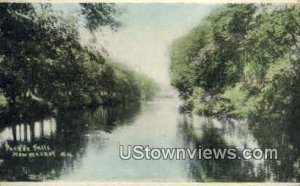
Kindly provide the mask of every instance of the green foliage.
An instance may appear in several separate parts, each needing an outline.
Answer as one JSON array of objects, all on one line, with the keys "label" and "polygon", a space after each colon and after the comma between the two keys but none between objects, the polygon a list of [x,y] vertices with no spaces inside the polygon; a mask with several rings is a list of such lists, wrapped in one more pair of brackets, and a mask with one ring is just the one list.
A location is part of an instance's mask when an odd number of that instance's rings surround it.
[{"label": "green foliage", "polygon": [[[37,108],[63,109],[70,108],[83,108],[88,106],[107,105],[112,105],[120,103],[136,101],[147,98],[145,90],[149,91],[149,80],[145,78],[141,80],[131,71],[112,64],[99,53],[92,52],[86,48],[80,45],[77,19],[73,17],[67,17],[53,10],[49,4],[45,4],[33,6],[32,4],[1,4],[0,7],[0,78],[0,87],[7,101],[10,110],[20,110],[20,108],[28,108],[32,107]],[[88,19],[88,27],[92,30],[105,26],[115,27],[116,22],[112,17],[115,12],[113,5],[109,4],[81,4],[82,15]]]},{"label": "green foliage", "polygon": [[299,53],[300,19],[299,20],[300,8],[298,5],[290,5],[280,6],[243,4],[245,5],[234,4],[236,5],[228,5],[214,12],[203,22],[186,36],[177,40],[173,45],[172,49],[171,58],[172,66],[171,70],[172,76],[172,84],[178,89],[188,105],[187,109],[194,109],[197,113],[216,116],[225,114],[228,116],[242,118],[248,117],[267,116],[278,117],[282,116],[289,111],[291,106],[295,104],[292,100],[298,96],[299,82]]},{"label": "green foliage", "polygon": [[108,26],[114,29],[119,27],[120,23],[114,19],[114,15],[118,12],[113,4],[105,3],[81,3],[81,11],[82,15],[86,18],[86,27],[92,31],[102,27],[104,26]]},{"label": "green foliage", "polygon": [[7,105],[7,103],[6,98],[2,95],[0,93],[0,113],[4,111]]},{"label": "green foliage", "polygon": [[118,97],[127,96],[122,99],[126,100],[131,101],[138,99],[139,100],[148,100],[153,98],[155,94],[155,93],[159,91],[159,86],[151,79],[145,75],[134,71],[130,69],[124,65],[120,63],[116,62],[112,60],[108,60],[110,67],[111,65],[114,70],[115,68],[115,76],[116,78],[115,85],[118,89],[117,91],[120,96]]}]

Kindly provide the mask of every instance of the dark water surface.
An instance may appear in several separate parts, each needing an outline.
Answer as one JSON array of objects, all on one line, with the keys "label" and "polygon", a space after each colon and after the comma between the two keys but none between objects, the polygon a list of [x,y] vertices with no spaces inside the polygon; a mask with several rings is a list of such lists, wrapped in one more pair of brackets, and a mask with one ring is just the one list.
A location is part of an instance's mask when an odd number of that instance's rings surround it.
[{"label": "dark water surface", "polygon": [[[152,101],[134,105],[94,110],[58,112],[57,117],[52,117],[15,124],[7,123],[1,125],[7,126],[0,129],[0,180],[41,180],[104,181],[231,181],[300,181],[299,159],[300,155],[299,151],[300,143],[298,129],[288,129],[279,124],[265,122],[259,125],[251,125],[244,121],[227,121],[221,122],[215,119],[185,116],[178,112],[180,101],[176,98],[159,98]],[[178,148],[178,147],[193,148],[199,145],[209,148],[234,148],[241,149],[246,147],[251,148],[278,148],[278,160],[199,160],[121,160],[119,156],[119,145],[142,145],[151,147]]]}]

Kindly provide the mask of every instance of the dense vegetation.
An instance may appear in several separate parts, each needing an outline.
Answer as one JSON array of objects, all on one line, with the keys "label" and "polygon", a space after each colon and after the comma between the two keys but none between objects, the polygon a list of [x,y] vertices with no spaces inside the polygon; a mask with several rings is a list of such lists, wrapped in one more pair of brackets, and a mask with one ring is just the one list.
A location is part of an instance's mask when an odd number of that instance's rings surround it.
[{"label": "dense vegetation", "polygon": [[[299,181],[300,177],[298,164],[300,153],[299,133],[300,129],[300,37],[300,5],[277,5],[229,4],[213,12],[195,28],[186,35],[175,41],[171,49],[171,75],[172,85],[178,89],[184,102],[181,110],[207,116],[209,122],[202,124],[205,128],[203,135],[195,135],[195,128],[187,127],[187,134],[193,138],[196,148],[199,144],[213,148],[228,148],[223,131],[233,123],[232,118],[245,120],[249,124],[248,128],[256,139],[260,148],[273,148],[278,149],[278,160],[268,160],[256,167],[249,161],[245,162],[228,160],[195,161],[195,175],[199,176],[200,180],[235,181],[265,181],[271,178],[275,181]],[[216,117],[222,121],[222,129],[216,129],[211,119]]]},{"label": "dense vegetation", "polygon": [[79,18],[67,16],[54,10],[49,4],[0,4],[0,111],[17,111],[24,115],[29,108],[42,111],[50,111],[55,109],[78,108],[82,108],[87,106],[108,105],[136,101],[142,99],[147,99],[153,95],[150,90],[154,85],[151,80],[143,75],[130,71],[126,68],[116,64],[99,53],[91,51],[80,44],[80,37],[78,29],[81,22],[84,22],[86,27],[92,32],[100,29],[105,26],[114,29],[121,25],[114,19],[114,15],[117,11],[112,4],[80,4],[78,6],[81,11]]},{"label": "dense vegetation", "polygon": [[172,85],[179,90],[181,97],[185,100],[184,109],[208,116],[222,116],[240,118],[272,117],[274,120],[285,117],[299,114],[300,102],[299,98],[300,78],[299,58],[300,44],[300,5],[276,5],[230,4],[215,11],[185,36],[174,42],[171,52],[171,71]]}]

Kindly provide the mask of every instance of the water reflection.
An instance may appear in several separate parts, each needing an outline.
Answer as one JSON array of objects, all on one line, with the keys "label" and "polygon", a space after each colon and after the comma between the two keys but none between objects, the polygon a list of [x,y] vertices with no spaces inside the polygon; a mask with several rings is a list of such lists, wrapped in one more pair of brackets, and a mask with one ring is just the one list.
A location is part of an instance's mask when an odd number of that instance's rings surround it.
[{"label": "water reflection", "polygon": [[[300,181],[299,159],[300,155],[299,122],[297,112],[287,120],[283,116],[281,120],[268,118],[244,121],[237,121],[233,120],[221,121],[214,119],[182,115],[177,112],[180,101],[174,98],[160,98],[141,105],[125,105],[113,108],[77,111],[59,111],[55,117],[51,117],[40,119],[33,117],[22,122],[13,120],[4,124],[7,126],[0,129],[0,180],[16,180],[20,181],[31,180],[71,180],[138,181],[280,181]],[[179,160],[121,160],[118,155],[118,147],[120,145],[148,145],[152,147],[177,148],[181,147],[194,148],[201,145],[202,149],[209,148],[236,148],[239,154],[242,148],[278,148],[278,160],[245,160],[241,159],[233,160],[228,159],[222,160]],[[20,144],[31,148],[35,145],[44,146],[54,152],[55,156],[50,155],[33,157],[12,157],[13,152],[8,150],[7,146],[20,148]]]},{"label": "water reflection", "polygon": [[222,160],[190,160],[190,167],[191,173],[197,181],[284,181],[295,182],[300,180],[299,151],[299,131],[294,125],[293,132],[285,123],[275,122],[267,119],[263,124],[261,120],[255,122],[251,121],[241,121],[229,120],[221,122],[214,119],[194,117],[193,118],[185,116],[182,121],[182,130],[185,135],[185,140],[188,145],[195,148],[201,145],[202,149],[209,148],[218,148],[222,149],[235,148],[241,155],[241,149],[248,148],[254,149],[259,148],[265,149],[268,148],[274,148],[278,149],[278,160],[250,160],[240,159],[232,160],[228,159]]},{"label": "water reflection", "polygon": [[30,123],[23,123],[9,126],[4,128],[0,133],[0,147],[4,143],[8,141],[21,142],[30,142],[40,138],[48,138],[52,136],[56,131],[56,122],[54,118],[48,118],[50,119],[45,119],[43,120]]},{"label": "water reflection", "polygon": [[[124,105],[112,108],[99,108],[95,110],[91,110],[59,111],[57,115],[53,118],[45,118],[35,122],[33,117],[25,122],[17,124],[13,122],[4,124],[8,127],[0,128],[0,180],[44,180],[55,179],[60,176],[63,167],[72,167],[74,161],[80,159],[84,152],[87,140],[86,137],[89,133],[104,131],[110,133],[119,125],[131,123],[135,115],[139,112],[140,104],[135,104],[131,105]],[[43,154],[45,151],[49,153],[44,155],[32,154],[39,146]],[[20,151],[19,147],[25,147],[30,148],[30,152]],[[56,156],[50,156],[52,151]],[[12,147],[11,151],[6,147]]]},{"label": "water reflection", "polygon": [[295,122],[290,122],[295,120],[295,116],[294,118],[283,118],[280,120],[268,120],[252,121],[251,130],[254,136],[257,140],[262,148],[270,148],[270,147],[278,149],[278,161],[266,161],[265,166],[269,168],[270,175],[271,173],[275,181],[295,182],[300,180],[300,139],[299,135],[300,133],[299,120]]}]

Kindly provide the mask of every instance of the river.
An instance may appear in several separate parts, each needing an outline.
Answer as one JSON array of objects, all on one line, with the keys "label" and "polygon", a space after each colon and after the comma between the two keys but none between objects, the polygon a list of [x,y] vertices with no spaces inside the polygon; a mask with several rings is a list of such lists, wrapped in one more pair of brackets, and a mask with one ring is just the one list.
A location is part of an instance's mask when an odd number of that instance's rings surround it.
[{"label": "river", "polygon": [[[221,122],[215,119],[180,114],[178,110],[181,102],[176,95],[160,96],[151,101],[112,108],[101,108],[93,110],[59,112],[55,117],[48,117],[38,120],[33,119],[22,123],[8,124],[0,129],[0,180],[15,180],[19,181],[34,180],[87,181],[228,181],[299,181],[299,152],[294,145],[299,145],[299,141],[290,139],[281,130],[280,136],[276,136],[275,129],[250,127],[246,121],[225,121]],[[141,145],[153,148],[193,148],[200,144],[209,147],[216,147],[226,148],[233,147],[239,149],[265,147],[271,145],[283,151],[279,156],[279,160],[199,160],[195,159],[177,160],[136,160],[132,159],[122,160],[119,155],[120,145],[127,146]],[[32,150],[38,153],[34,154],[29,155]]]}]

